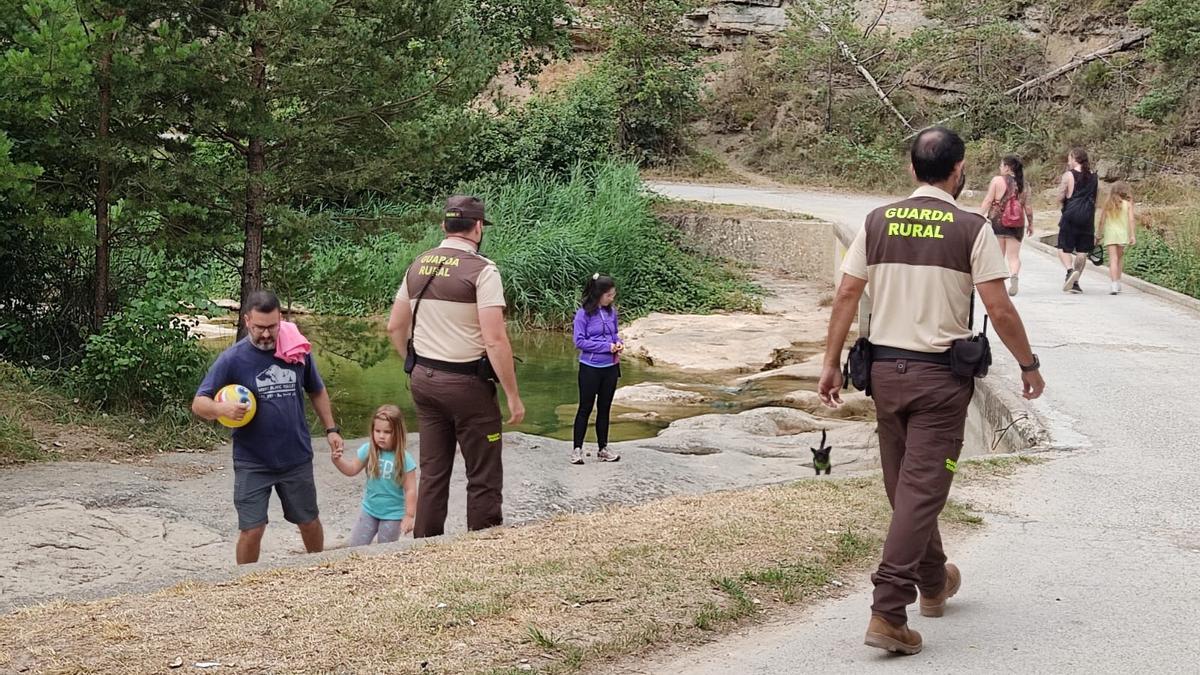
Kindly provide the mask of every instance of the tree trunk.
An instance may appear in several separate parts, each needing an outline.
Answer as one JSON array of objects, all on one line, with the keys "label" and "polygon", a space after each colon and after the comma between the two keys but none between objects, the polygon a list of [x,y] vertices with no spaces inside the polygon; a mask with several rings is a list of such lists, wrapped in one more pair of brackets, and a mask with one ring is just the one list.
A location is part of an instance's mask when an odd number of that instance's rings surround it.
[{"label": "tree trunk", "polygon": [[825,126],[825,132],[828,133],[832,132],[833,126],[832,120],[833,108],[833,93],[834,83],[833,60],[833,53],[834,39],[831,33],[829,37],[830,46],[827,63],[827,76],[828,74]]},{"label": "tree trunk", "polygon": [[[266,199],[264,181],[266,162],[266,144],[262,136],[252,136],[247,146],[246,157],[248,175],[246,188],[244,230],[244,244],[239,303],[244,315],[246,308],[246,302],[250,294],[262,288],[262,259],[264,235],[264,209]],[[250,71],[251,83],[258,95],[262,114],[271,114],[265,105],[266,91],[266,47],[263,41],[256,37],[251,44],[251,66]],[[258,13],[266,10],[266,0],[255,0],[254,7]],[[239,322],[238,335],[239,339],[247,333],[243,322]]]},{"label": "tree trunk", "polygon": [[98,63],[98,120],[97,137],[98,143],[97,182],[94,205],[96,234],[94,279],[94,303],[93,324],[98,330],[108,313],[111,223],[110,218],[111,173],[110,150],[110,123],[112,100],[112,44],[111,39],[105,46]]},{"label": "tree trunk", "polygon": [[[265,144],[261,136],[250,139],[247,157],[248,180],[246,192],[243,259],[239,303],[245,309],[247,299],[252,292],[262,289],[262,268],[263,232],[265,219],[263,211],[265,192],[263,184],[263,174],[265,170]],[[239,338],[244,335],[245,327],[239,323]]]}]

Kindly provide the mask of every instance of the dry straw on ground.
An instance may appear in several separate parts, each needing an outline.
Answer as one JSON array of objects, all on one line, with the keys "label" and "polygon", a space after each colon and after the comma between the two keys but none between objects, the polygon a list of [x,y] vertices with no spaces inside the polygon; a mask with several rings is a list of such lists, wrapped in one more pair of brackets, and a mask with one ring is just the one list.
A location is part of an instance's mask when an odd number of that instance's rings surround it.
[{"label": "dry straw on ground", "polygon": [[830,593],[837,575],[873,556],[887,521],[887,509],[878,480],[806,481],[786,486],[668,499],[637,507],[563,517],[547,523],[499,529],[386,555],[354,557],[314,567],[261,572],[221,584],[187,584],[151,594],[84,603],[55,603],[0,617],[0,670],[24,668],[39,672],[164,672],[179,658],[189,671],[196,662],[221,662],[220,672],[353,672],[444,673],[569,672],[589,661],[613,657],[669,640],[693,640],[777,601],[791,602]]}]

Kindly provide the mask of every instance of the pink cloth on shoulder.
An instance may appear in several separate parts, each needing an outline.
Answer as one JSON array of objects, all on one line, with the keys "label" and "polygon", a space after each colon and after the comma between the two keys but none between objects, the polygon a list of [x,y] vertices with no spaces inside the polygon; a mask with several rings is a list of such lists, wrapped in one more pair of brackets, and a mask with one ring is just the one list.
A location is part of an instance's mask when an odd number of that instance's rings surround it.
[{"label": "pink cloth on shoulder", "polygon": [[291,364],[302,364],[305,360],[305,356],[311,353],[311,344],[300,332],[295,323],[286,321],[281,321],[277,338],[275,356],[284,361]]}]

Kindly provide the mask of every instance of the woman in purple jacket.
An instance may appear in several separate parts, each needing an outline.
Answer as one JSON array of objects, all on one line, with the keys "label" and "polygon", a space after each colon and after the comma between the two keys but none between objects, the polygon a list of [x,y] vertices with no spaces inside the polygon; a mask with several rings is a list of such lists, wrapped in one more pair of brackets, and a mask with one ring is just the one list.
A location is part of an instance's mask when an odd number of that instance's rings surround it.
[{"label": "woman in purple jacket", "polygon": [[616,295],[615,283],[612,278],[597,273],[588,281],[583,294],[582,306],[576,313],[574,320],[574,344],[580,350],[579,382],[579,405],[574,424],[573,448],[570,458],[571,464],[584,464],[583,444],[589,419],[597,401],[596,435],[599,447],[597,458],[601,461],[616,462],[621,457],[607,448],[610,409],[620,373],[619,359],[624,346],[618,335],[618,315],[613,305]]}]

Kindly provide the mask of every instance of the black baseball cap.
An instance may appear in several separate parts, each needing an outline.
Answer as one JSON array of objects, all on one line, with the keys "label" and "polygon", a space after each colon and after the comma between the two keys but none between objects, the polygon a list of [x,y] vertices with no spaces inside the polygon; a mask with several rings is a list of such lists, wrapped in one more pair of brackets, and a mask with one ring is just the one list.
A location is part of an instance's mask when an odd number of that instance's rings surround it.
[{"label": "black baseball cap", "polygon": [[456,195],[449,198],[446,203],[444,213],[444,218],[457,218],[483,221],[485,225],[493,224],[485,218],[484,203],[478,197],[465,195]]}]

